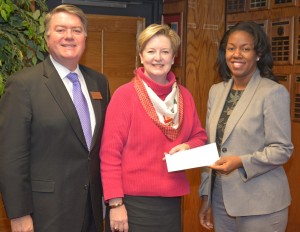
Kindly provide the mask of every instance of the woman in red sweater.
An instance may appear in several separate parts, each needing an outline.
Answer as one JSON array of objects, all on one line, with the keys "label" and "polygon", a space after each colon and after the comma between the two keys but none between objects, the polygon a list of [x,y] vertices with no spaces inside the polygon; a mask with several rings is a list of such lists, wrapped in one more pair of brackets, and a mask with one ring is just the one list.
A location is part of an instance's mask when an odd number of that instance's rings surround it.
[{"label": "woman in red sweater", "polygon": [[184,171],[168,172],[166,163],[163,158],[165,153],[172,154],[176,152],[204,145],[207,137],[198,117],[193,99],[187,89],[177,83],[174,73],[170,71],[176,53],[180,44],[180,39],[176,32],[165,25],[152,24],[141,33],[138,40],[140,60],[143,66],[135,70],[133,80],[117,89],[113,95],[107,110],[100,155],[101,163],[101,174],[104,191],[104,199],[109,205],[107,215],[106,231],[142,232],[181,232],[181,196],[189,194],[189,184]]}]

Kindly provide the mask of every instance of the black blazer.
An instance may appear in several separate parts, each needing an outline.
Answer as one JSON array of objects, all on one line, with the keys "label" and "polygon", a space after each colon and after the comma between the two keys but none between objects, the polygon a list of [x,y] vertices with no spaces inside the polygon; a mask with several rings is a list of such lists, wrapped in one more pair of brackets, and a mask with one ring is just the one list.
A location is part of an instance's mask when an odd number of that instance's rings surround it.
[{"label": "black blazer", "polygon": [[99,150],[106,109],[110,98],[108,82],[104,76],[86,67],[80,65],[80,69],[85,79],[95,113],[96,123],[90,152],[88,151],[78,115],[71,99],[63,83],[49,57],[46,60],[35,66],[21,71],[9,78],[6,88],[5,93],[0,100],[0,186],[6,211],[9,218],[14,218],[32,214],[34,222],[35,231],[49,231],[54,232],[65,231],[80,232],[83,222],[88,191],[90,186],[93,211],[98,231],[102,231],[102,187],[99,166]]}]

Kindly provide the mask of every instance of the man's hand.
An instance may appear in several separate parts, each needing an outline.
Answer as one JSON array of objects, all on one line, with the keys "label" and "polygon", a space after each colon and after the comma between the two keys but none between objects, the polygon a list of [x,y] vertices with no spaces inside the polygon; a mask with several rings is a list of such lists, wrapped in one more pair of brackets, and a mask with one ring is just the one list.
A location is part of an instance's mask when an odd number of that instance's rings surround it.
[{"label": "man's hand", "polygon": [[34,232],[34,230],[32,218],[30,215],[27,215],[19,218],[11,219],[11,226],[12,232]]}]

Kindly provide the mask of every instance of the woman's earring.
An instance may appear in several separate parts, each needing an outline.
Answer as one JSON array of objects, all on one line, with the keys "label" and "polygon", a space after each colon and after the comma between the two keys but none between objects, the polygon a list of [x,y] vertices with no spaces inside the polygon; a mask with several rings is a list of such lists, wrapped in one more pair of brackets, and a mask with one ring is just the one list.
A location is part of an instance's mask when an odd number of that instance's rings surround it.
[{"label": "woman's earring", "polygon": [[257,57],[256,61],[259,61],[260,59],[260,57]]}]

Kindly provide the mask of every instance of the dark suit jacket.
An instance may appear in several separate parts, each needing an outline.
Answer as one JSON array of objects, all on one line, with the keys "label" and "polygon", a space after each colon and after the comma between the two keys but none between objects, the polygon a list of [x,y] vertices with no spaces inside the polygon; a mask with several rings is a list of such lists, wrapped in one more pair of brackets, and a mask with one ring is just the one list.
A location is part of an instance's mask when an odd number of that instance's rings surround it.
[{"label": "dark suit jacket", "polygon": [[104,76],[84,66],[79,66],[84,77],[89,92],[100,92],[103,99],[96,99],[90,94],[95,114],[96,124],[90,153],[88,150],[78,115],[71,99],[63,83],[49,57],[45,61],[33,67],[22,70],[8,80],[5,92],[0,101],[0,186],[6,211],[9,218],[14,218],[32,214],[36,231],[66,232],[70,231],[74,232],[81,231],[85,210],[88,191],[90,186],[93,211],[98,231],[102,231],[102,187],[99,168],[99,150],[106,109],[110,98],[108,82]]}]

